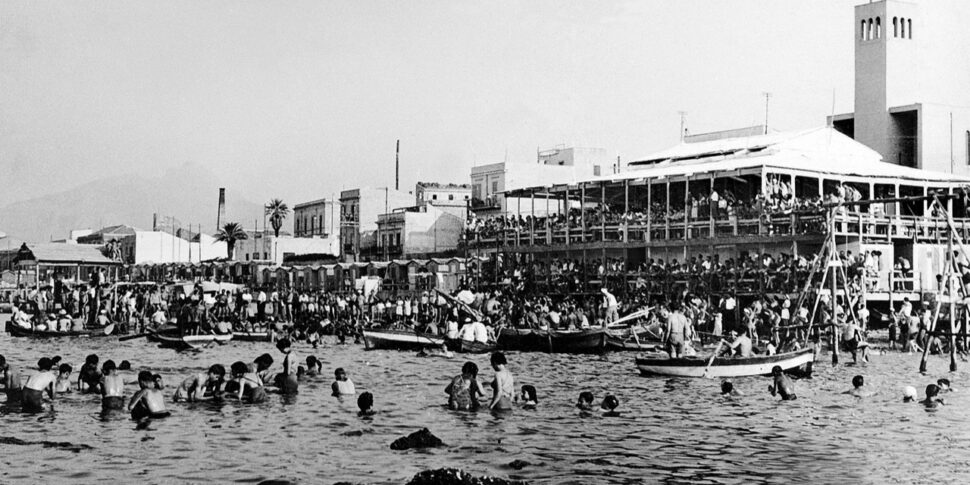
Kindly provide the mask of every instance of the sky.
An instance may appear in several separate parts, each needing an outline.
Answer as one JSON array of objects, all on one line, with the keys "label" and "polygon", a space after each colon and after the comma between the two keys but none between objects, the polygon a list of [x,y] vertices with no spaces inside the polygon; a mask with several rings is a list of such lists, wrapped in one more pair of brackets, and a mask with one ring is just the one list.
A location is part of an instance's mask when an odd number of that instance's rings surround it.
[{"label": "sky", "polygon": [[628,161],[677,144],[681,110],[686,112],[689,132],[700,133],[763,123],[765,114],[764,92],[770,92],[769,125],[774,129],[798,129],[824,125],[827,114],[852,111],[853,65],[853,6],[862,0],[602,1],[286,1],[185,1],[69,2],[4,0],[0,12],[0,205],[70,188],[103,177],[121,174],[158,175],[189,163],[202,164],[223,177],[230,191],[257,202],[277,198],[293,203],[331,196],[345,188],[393,186],[395,140],[401,139],[401,187],[409,191],[417,181],[469,183],[470,166],[494,162],[535,163],[536,151],[561,145],[599,147]]}]

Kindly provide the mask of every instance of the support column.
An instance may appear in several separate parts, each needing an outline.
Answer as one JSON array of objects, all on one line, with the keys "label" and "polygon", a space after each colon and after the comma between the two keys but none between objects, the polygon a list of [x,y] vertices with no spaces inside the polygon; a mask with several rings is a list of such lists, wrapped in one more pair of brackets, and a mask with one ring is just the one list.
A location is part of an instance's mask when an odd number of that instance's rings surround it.
[{"label": "support column", "polygon": [[565,214],[565,244],[567,248],[570,246],[570,220],[569,215],[570,211],[569,204],[569,188],[567,183],[564,194],[564,200],[562,212]]},{"label": "support column", "polygon": [[530,226],[529,228],[530,232],[530,236],[529,238],[530,242],[530,246],[534,246],[535,244],[535,195],[534,191],[530,193],[530,204],[531,202],[530,211]]},{"label": "support column", "polygon": [[[606,219],[604,214],[601,218],[601,241],[605,241],[606,223]],[[605,181],[601,185],[601,207],[606,207],[605,200]],[[605,252],[605,245],[604,250]]]},{"label": "support column", "polygon": [[665,202],[666,206],[665,229],[665,241],[670,239],[670,183],[669,178],[666,181],[666,198]]},{"label": "support column", "polygon": [[587,227],[585,215],[586,186],[585,181],[580,184],[580,210],[581,234],[580,241],[585,242],[587,231]]},{"label": "support column", "polygon": [[[646,225],[647,227],[647,231],[646,240],[649,244],[652,240],[652,184],[649,179],[645,179],[647,187],[647,200],[646,207],[647,205],[646,215],[647,221]],[[649,253],[648,256],[649,259]]]}]

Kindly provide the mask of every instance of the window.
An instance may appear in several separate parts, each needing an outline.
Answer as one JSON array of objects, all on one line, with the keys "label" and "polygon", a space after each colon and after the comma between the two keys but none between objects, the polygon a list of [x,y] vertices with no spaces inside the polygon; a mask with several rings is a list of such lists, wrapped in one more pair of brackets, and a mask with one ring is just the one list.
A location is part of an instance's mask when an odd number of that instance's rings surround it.
[{"label": "window", "polygon": [[468,200],[469,199],[469,195],[465,194],[467,195],[464,195],[464,200]]},{"label": "window", "polygon": [[867,31],[867,40],[871,40],[874,39],[874,31],[873,29],[874,25],[873,20],[871,17],[869,20],[868,18]]},{"label": "window", "polygon": [[866,39],[866,21],[862,19],[861,23],[860,34],[860,40],[865,41]]},{"label": "window", "polygon": [[906,38],[906,19],[901,19],[900,22],[900,26],[901,38]]},{"label": "window", "polygon": [[876,39],[881,38],[881,19],[880,17],[876,17]]},{"label": "window", "polygon": [[970,165],[970,130],[969,130],[965,132],[966,142],[966,152],[967,164]]},{"label": "window", "polygon": [[498,181],[493,181],[492,184],[492,193],[498,192]]},{"label": "window", "polygon": [[912,35],[913,31],[912,23],[911,19],[907,19],[907,27],[909,32],[908,34],[908,38],[911,39],[912,39]]},{"label": "window", "polygon": [[596,176],[600,176],[601,174],[601,167],[598,165],[594,165],[593,168],[593,175]]},{"label": "window", "polygon": [[269,253],[265,252],[263,254],[263,259],[265,260],[269,260],[268,254]]},{"label": "window", "polygon": [[898,18],[894,16],[893,21],[893,38],[898,37]]},{"label": "window", "polygon": [[245,260],[248,261],[250,260],[250,255],[247,253],[245,256]]},{"label": "window", "polygon": [[433,194],[432,196],[432,200],[437,200],[437,194]]},{"label": "window", "polygon": [[448,196],[448,200],[452,201],[453,199],[454,201],[454,194],[449,194]]}]

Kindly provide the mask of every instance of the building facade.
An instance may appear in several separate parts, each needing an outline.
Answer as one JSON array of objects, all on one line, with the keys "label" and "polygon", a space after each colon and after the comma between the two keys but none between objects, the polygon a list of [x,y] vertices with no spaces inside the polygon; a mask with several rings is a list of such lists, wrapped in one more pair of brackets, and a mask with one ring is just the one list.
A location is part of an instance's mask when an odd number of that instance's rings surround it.
[{"label": "building facade", "polygon": [[418,257],[431,257],[457,250],[465,225],[465,219],[432,204],[426,203],[418,206],[379,215],[377,239],[380,258],[384,260],[413,258]]},{"label": "building facade", "polygon": [[412,207],[414,203],[414,196],[408,193],[386,188],[358,188],[342,191],[340,197],[340,257],[347,262],[360,261],[362,257],[369,258],[377,256],[377,221],[379,215],[391,212],[395,209],[406,207]]},{"label": "building facade", "polygon": [[470,202],[471,196],[471,186],[468,184],[445,184],[429,182],[417,182],[415,189],[415,205],[420,206],[427,204],[432,205],[441,210],[452,214],[464,220],[467,213],[467,208]]},{"label": "building facade", "polygon": [[879,152],[886,162],[923,169],[965,175],[970,173],[970,88],[970,63],[966,54],[970,51],[970,34],[965,27],[970,18],[970,2],[958,0],[923,0],[915,1],[883,0],[856,6],[854,19],[855,31],[854,47],[855,59],[854,112],[829,117],[834,128]]},{"label": "building facade", "polygon": [[336,205],[332,199],[320,199],[298,204],[293,208],[293,216],[294,228],[293,233],[295,237],[320,237],[325,238],[336,234]]}]

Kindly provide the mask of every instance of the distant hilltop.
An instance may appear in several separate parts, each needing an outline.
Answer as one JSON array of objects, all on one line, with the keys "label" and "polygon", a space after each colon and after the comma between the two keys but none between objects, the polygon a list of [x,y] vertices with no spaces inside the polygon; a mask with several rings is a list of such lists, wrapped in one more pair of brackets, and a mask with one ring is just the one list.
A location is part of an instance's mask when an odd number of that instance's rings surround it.
[{"label": "distant hilltop", "polygon": [[[12,237],[37,242],[68,238],[72,229],[85,228],[98,229],[104,226],[122,224],[151,229],[155,212],[161,217],[171,217],[192,225],[197,232],[196,225],[201,224],[203,233],[214,233],[220,182],[212,172],[198,165],[186,164],[159,177],[151,178],[129,175],[106,178],[87,183],[65,191],[13,203],[0,208],[0,229]],[[227,195],[226,220],[241,222],[246,228],[256,220],[262,222],[262,205],[243,199],[230,188]]]}]

